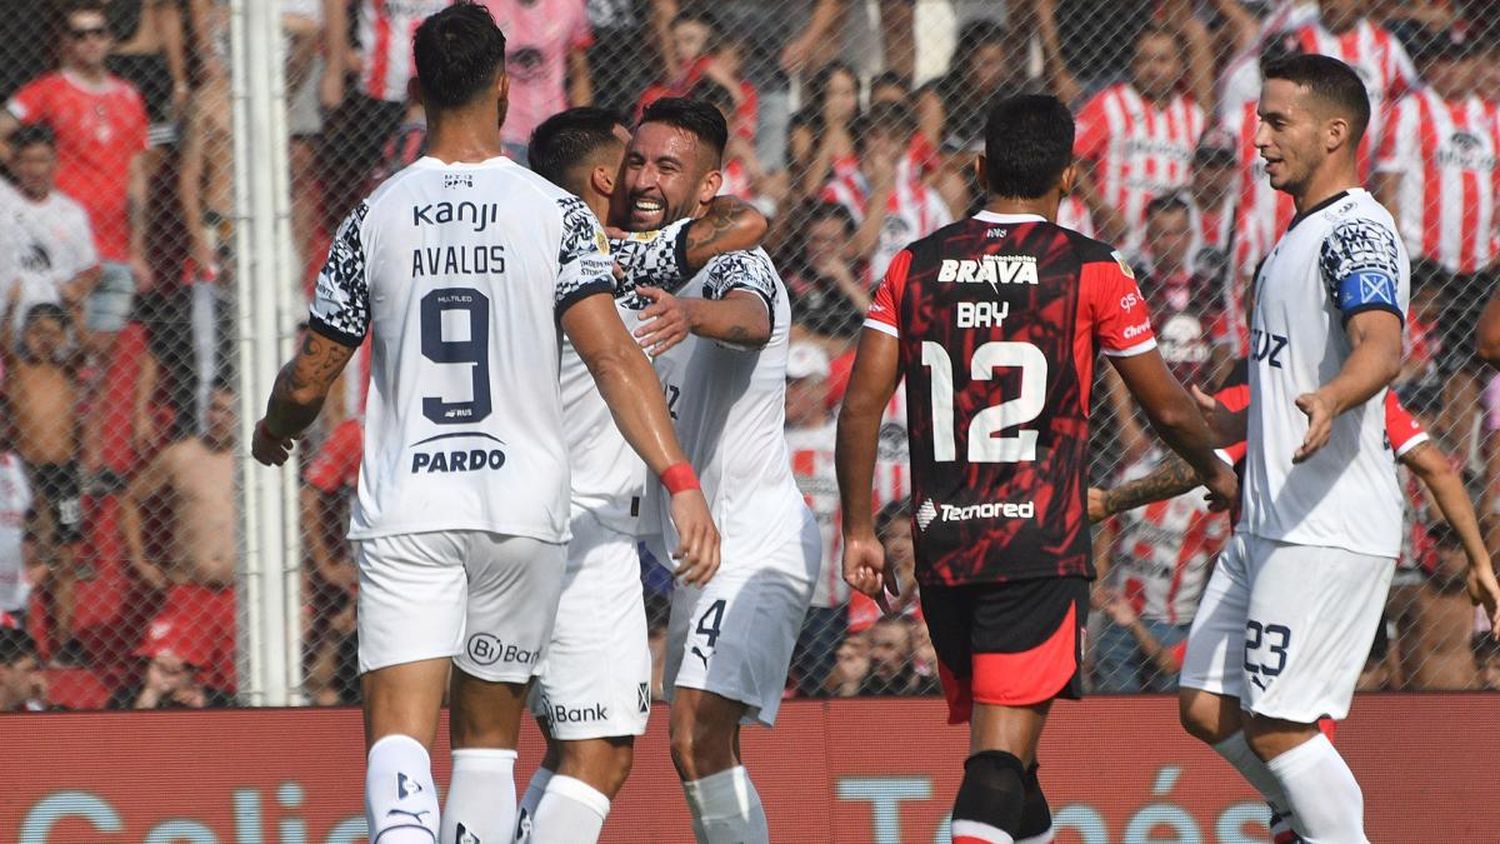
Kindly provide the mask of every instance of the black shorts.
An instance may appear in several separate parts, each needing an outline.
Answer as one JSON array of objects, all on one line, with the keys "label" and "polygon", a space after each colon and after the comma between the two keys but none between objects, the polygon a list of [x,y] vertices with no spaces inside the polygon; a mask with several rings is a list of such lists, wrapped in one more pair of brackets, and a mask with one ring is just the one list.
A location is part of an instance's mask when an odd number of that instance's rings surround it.
[{"label": "black shorts", "polygon": [[42,464],[29,467],[32,483],[40,500],[48,509],[52,520],[54,541],[61,544],[72,544],[82,540],[82,502],[80,475],[76,463],[71,462],[63,464]]},{"label": "black shorts", "polygon": [[976,584],[960,586],[922,585],[921,594],[922,609],[938,661],[943,688],[949,704],[949,724],[968,722],[974,702],[1010,706],[1029,706],[1057,698],[1078,699],[1082,697],[1082,652],[1089,607],[1089,580],[1081,576],[1035,578],[995,584]]},{"label": "black shorts", "polygon": [[1469,274],[1448,274],[1441,284],[1438,301],[1443,302],[1438,328],[1441,350],[1437,363],[1440,374],[1445,375],[1478,368],[1483,365],[1477,356],[1475,342],[1479,318],[1492,292],[1493,278],[1487,272]]}]

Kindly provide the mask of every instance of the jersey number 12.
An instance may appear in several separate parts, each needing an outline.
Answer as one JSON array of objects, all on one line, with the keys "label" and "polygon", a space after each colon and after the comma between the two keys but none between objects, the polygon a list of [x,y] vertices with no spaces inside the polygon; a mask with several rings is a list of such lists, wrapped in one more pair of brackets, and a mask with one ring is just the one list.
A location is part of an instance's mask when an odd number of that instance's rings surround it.
[{"label": "jersey number 12", "polygon": [[[971,463],[1010,463],[1035,461],[1038,436],[1037,430],[1017,430],[1013,436],[995,436],[1001,431],[1033,421],[1044,411],[1048,362],[1042,350],[1032,343],[1012,341],[994,341],[978,346],[970,360],[970,377],[975,380],[990,381],[996,368],[1015,367],[1021,370],[1020,395],[975,413],[969,424],[967,461]],[[953,362],[947,350],[938,342],[924,341],[922,345],[922,364],[930,370],[930,389],[934,460],[939,463],[957,460],[954,401]]]}]

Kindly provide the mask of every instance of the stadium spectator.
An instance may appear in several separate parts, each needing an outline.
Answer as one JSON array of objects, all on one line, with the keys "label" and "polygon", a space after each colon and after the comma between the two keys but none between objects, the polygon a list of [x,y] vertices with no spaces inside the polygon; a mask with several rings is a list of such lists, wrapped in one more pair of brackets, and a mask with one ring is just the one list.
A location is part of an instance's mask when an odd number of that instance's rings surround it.
[{"label": "stadium spectator", "polygon": [[906,103],[912,95],[912,85],[910,76],[886,70],[870,79],[868,104],[872,106],[883,102]]},{"label": "stadium spectator", "polygon": [[[899,594],[886,594],[886,608],[881,607],[874,599],[857,592],[851,592],[849,602],[849,631],[864,634],[882,617],[893,614],[913,620],[920,620],[922,616],[919,591],[915,577],[915,548],[913,538],[909,500],[903,497],[883,505],[876,514],[875,527],[888,561],[894,572]],[[901,490],[909,494],[909,488]]]},{"label": "stadium spectator", "polygon": [[1203,110],[1184,88],[1188,70],[1177,30],[1155,25],[1145,28],[1136,41],[1128,81],[1113,85],[1096,94],[1079,112],[1075,153],[1082,170],[1078,191],[1088,205],[1103,241],[1121,244],[1130,256],[1142,248],[1147,204],[1156,197],[1189,185],[1194,151],[1206,124]]},{"label": "stadium spectator", "polygon": [[935,676],[919,674],[915,669],[912,628],[917,623],[899,615],[888,615],[877,620],[866,635],[870,643],[869,652],[870,669],[859,686],[859,696],[886,695],[931,695],[940,692]]},{"label": "stadium spectator", "polygon": [[1443,405],[1435,427],[1442,440],[1461,446],[1470,435],[1472,417],[1480,399],[1479,363],[1473,342],[1480,312],[1493,281],[1491,265],[1500,254],[1500,242],[1496,236],[1497,178],[1500,163],[1500,105],[1483,100],[1473,88],[1477,65],[1472,47],[1453,32],[1429,32],[1420,39],[1419,66],[1428,86],[1398,100],[1375,161],[1375,192],[1397,220],[1411,255],[1437,263],[1445,273],[1438,281],[1440,304],[1438,369],[1443,381]]},{"label": "stadium spectator", "polygon": [[1473,603],[1466,592],[1465,581],[1469,569],[1463,545],[1456,534],[1444,523],[1439,522],[1428,527],[1428,535],[1435,547],[1433,565],[1422,588],[1408,607],[1400,638],[1403,672],[1408,688],[1415,690],[1458,690],[1475,688],[1478,681],[1471,645],[1475,616]]},{"label": "stadium spectator", "polygon": [[294,267],[305,267],[312,261],[313,245],[317,230],[318,175],[316,165],[317,141],[322,132],[323,118],[318,102],[319,80],[322,73],[323,17],[322,0],[281,0],[285,61],[289,169],[292,203],[292,232],[297,251]]},{"label": "stadium spectator", "polygon": [[228,693],[205,682],[206,666],[213,658],[197,631],[191,629],[197,622],[191,619],[175,617],[153,620],[135,655],[141,659],[138,678],[135,682],[122,686],[111,698],[107,708],[144,710],[178,708],[195,709],[230,706],[234,701]]},{"label": "stadium spectator", "polygon": [[[785,197],[788,182],[783,171],[769,176],[760,164],[755,149],[752,130],[746,136],[731,132],[725,148],[721,167],[722,183],[718,195],[733,196],[753,203],[772,213]],[[690,99],[701,100],[714,105],[730,125],[734,125],[737,103],[730,89],[706,77],[699,80],[687,94]]]},{"label": "stadium spectator", "polygon": [[[928,142],[945,153],[976,150],[981,145],[988,106],[997,99],[1024,93],[1037,93],[1041,87],[1035,80],[1025,78],[1026,63],[1011,52],[1026,43],[1025,32],[1013,33],[995,22],[981,19],[966,24],[959,34],[947,74],[923,86],[917,94],[916,107],[921,132]],[[1033,19],[1028,16],[1021,20],[1028,23]]]},{"label": "stadium spectator", "polygon": [[1449,276],[1440,264],[1420,259],[1412,262],[1411,298],[1407,322],[1402,373],[1397,380],[1404,390],[1414,388],[1440,395],[1441,383],[1437,363],[1442,348],[1441,343],[1442,329],[1440,322],[1445,295],[1442,286]]},{"label": "stadium spectator", "polygon": [[[148,150],[142,162],[148,182],[154,176],[168,148],[177,142],[178,126],[189,96],[188,53],[184,40],[183,5],[179,0],[108,0],[103,8],[114,43],[106,63],[108,70],[133,85],[142,96],[148,118]],[[191,0],[195,6],[208,0]]]},{"label": "stadium spectator", "polygon": [[594,82],[595,104],[615,114],[627,114],[650,80],[651,53],[646,48],[650,41],[642,22],[648,17],[655,21],[659,10],[669,5],[661,0],[641,3],[636,0],[587,0],[588,19],[596,37],[587,52],[591,76]]},{"label": "stadium spectator", "polygon": [[788,257],[779,262],[793,314],[793,338],[818,344],[831,358],[847,351],[860,331],[870,299],[865,270],[852,254],[852,241],[857,229],[853,216],[845,206],[832,202],[813,200],[799,207],[793,214],[798,221]]},{"label": "stadium spectator", "polygon": [[[14,156],[10,168],[16,180],[16,189],[0,181],[0,207],[7,216],[3,218],[12,228],[17,279],[21,291],[16,316],[21,319],[32,305],[43,303],[58,305],[83,302],[99,280],[100,267],[87,212],[75,201],[54,189],[57,166],[56,141],[51,129],[43,125],[22,126],[10,137]],[[19,334],[19,323],[11,327]]]},{"label": "stadium spectator", "polygon": [[[671,41],[662,46],[662,51],[673,59],[666,78],[648,87],[637,104],[634,112],[637,122],[647,106],[664,97],[696,96],[691,93],[702,83],[708,82],[721,86],[731,99],[726,116],[732,136],[754,147],[760,99],[757,90],[743,75],[749,47],[744,34],[722,29],[706,10],[682,12],[673,20]],[[754,148],[738,151],[740,156],[759,160]]]},{"label": "stadium spectator", "polygon": [[526,162],[526,148],[532,131],[546,118],[569,107],[585,106],[593,103],[593,84],[586,53],[593,40],[584,0],[480,0],[490,11],[506,38],[506,69],[509,79],[508,109],[502,124],[502,137],[507,155],[522,164]]},{"label": "stadium spectator", "polygon": [[837,482],[833,467],[835,428],[833,415],[826,401],[829,356],[820,346],[807,342],[795,342],[789,347],[786,374],[786,439],[798,488],[817,520],[822,541],[822,561],[810,608],[805,618],[792,662],[798,691],[804,695],[813,695],[821,688],[832,667],[837,646],[846,635],[848,588],[842,579]]},{"label": "stadium spectator", "polygon": [[37,647],[31,636],[18,627],[0,625],[0,713],[39,711],[46,709],[46,684]]},{"label": "stadium spectator", "polygon": [[863,683],[870,670],[870,648],[868,638],[862,634],[854,634],[845,637],[836,652],[834,667],[823,687],[823,693],[832,697],[853,697],[858,696]]},{"label": "stadium spectator", "polygon": [[31,591],[34,585],[45,580],[46,570],[36,559],[29,535],[29,520],[33,497],[23,461],[12,450],[0,451],[0,627],[4,627],[6,618],[14,626],[23,630],[27,629],[27,613]]},{"label": "stadium spectator", "polygon": [[358,418],[347,418],[336,426],[312,457],[304,472],[300,498],[303,532],[312,568],[304,582],[310,611],[306,649],[308,653],[306,684],[311,701],[316,705],[334,705],[354,702],[357,679],[350,656],[354,629],[354,600],[359,584],[350,546],[344,538],[349,519],[349,506],[356,489],[363,448],[363,426]]},{"label": "stadium spectator", "polygon": [[[102,5],[85,1],[71,7],[66,16],[60,70],[40,76],[17,92],[0,115],[0,138],[7,139],[22,122],[48,125],[55,134],[58,158],[57,188],[87,209],[103,273],[90,298],[90,308],[129,306],[137,289],[151,287],[153,275],[146,253],[148,183],[144,153],[148,147],[148,117],[141,95],[131,84],[107,71],[105,64],[112,42]],[[8,163],[12,152],[7,146],[0,150]]]},{"label": "stadium spectator", "polygon": [[54,645],[48,654],[55,665],[81,665],[87,658],[82,646],[76,639],[74,625],[76,580],[89,574],[80,567],[76,551],[83,534],[76,409],[78,391],[76,376],[77,354],[69,348],[68,333],[72,321],[67,311],[54,304],[35,304],[25,314],[19,346],[14,338],[15,311],[20,299],[20,286],[13,286],[0,330],[0,354],[5,370],[4,390],[15,449],[25,463],[41,517],[37,552],[48,568],[47,589],[51,604],[49,631]]},{"label": "stadium spectator", "polygon": [[56,0],[9,0],[5,6],[7,14],[0,16],[0,44],[6,44],[6,49],[0,52],[0,100],[8,100],[13,93],[36,76],[39,70],[47,66],[52,57],[51,44],[57,23]]},{"label": "stadium spectator", "polygon": [[1178,380],[1184,384],[1217,385],[1227,372],[1232,359],[1233,332],[1224,315],[1221,293],[1215,276],[1198,273],[1192,260],[1196,234],[1193,229],[1193,207],[1181,196],[1175,194],[1154,199],[1147,207],[1145,267],[1140,286],[1150,307],[1162,356]]},{"label": "stadium spectator", "polygon": [[1179,193],[1189,210],[1192,239],[1185,262],[1194,275],[1209,282],[1226,322],[1226,341],[1236,357],[1248,354],[1248,323],[1244,303],[1248,279],[1232,271],[1235,252],[1243,235],[1235,229],[1237,182],[1239,167],[1237,138],[1229,131],[1216,127],[1205,132],[1194,153],[1192,178],[1188,189]]},{"label": "stadium spectator", "polygon": [[[1096,603],[1114,622],[1103,629],[1093,647],[1096,691],[1111,693],[1174,691],[1185,641],[1213,561],[1228,539],[1232,525],[1226,514],[1210,512],[1201,490],[1193,490],[1144,508],[1128,510],[1105,522],[1095,539]],[[1120,474],[1121,484],[1144,476],[1160,462],[1160,452],[1126,467]]]},{"label": "stadium spectator", "polygon": [[352,27],[349,18],[349,3],[335,1],[325,4],[325,64],[320,83],[320,103],[327,113],[319,159],[323,180],[323,220],[325,229],[332,232],[363,193],[365,180],[404,114],[408,83],[415,75],[410,36],[423,19],[451,4],[452,0],[406,0],[395,4],[377,0],[359,0]]},{"label": "stadium spectator", "polygon": [[[120,502],[120,521],[126,554],[132,570],[144,585],[162,594],[163,605],[150,625],[167,624],[173,631],[194,636],[194,658],[178,651],[177,656],[205,670],[204,684],[226,691],[234,690],[235,606],[234,580],[237,557],[237,513],[234,494],[236,422],[234,393],[224,386],[214,388],[205,433],[186,438],[164,448],[130,483]],[[155,561],[149,559],[145,515],[151,514],[168,536],[164,557]]]},{"label": "stadium spectator", "polygon": [[852,131],[859,160],[857,170],[827,182],[820,198],[845,205],[859,224],[853,243],[854,253],[868,262],[871,278],[882,277],[893,256],[913,240],[925,236],[952,221],[951,212],[936,191],[922,182],[919,163],[909,153],[916,127],[910,110],[902,104],[886,103],[872,108],[854,121]]},{"label": "stadium spectator", "polygon": [[858,158],[851,130],[859,113],[860,82],[852,69],[846,64],[833,62],[820,69],[804,87],[804,105],[790,120],[787,163],[794,180],[794,190],[799,196],[816,194],[829,180],[847,177],[858,170]]}]

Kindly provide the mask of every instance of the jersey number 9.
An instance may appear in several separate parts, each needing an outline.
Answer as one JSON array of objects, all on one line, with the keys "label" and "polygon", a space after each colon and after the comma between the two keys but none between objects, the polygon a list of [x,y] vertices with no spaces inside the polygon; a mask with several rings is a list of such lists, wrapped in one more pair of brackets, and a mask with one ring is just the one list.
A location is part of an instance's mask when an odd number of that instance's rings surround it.
[{"label": "jersey number 9", "polygon": [[[424,357],[438,364],[469,364],[472,383],[471,400],[451,402],[435,396],[427,396],[422,399],[423,415],[433,423],[443,425],[475,423],[485,419],[492,411],[488,358],[489,300],[481,291],[468,288],[440,288],[427,293],[420,302],[421,351]],[[468,317],[468,338],[464,340],[445,340],[443,334],[443,313],[451,311],[465,312]]]}]

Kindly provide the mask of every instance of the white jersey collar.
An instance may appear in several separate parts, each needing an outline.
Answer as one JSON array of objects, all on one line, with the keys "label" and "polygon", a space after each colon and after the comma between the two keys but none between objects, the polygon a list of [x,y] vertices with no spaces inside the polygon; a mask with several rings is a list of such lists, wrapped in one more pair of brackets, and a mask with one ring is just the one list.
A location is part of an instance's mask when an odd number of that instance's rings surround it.
[{"label": "white jersey collar", "polygon": [[1046,218],[1037,214],[1010,214],[998,213],[985,210],[974,214],[973,219],[983,222],[1001,224],[1015,224],[1039,222],[1047,222]]}]

